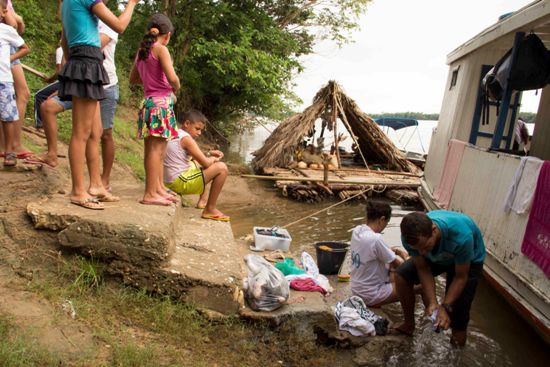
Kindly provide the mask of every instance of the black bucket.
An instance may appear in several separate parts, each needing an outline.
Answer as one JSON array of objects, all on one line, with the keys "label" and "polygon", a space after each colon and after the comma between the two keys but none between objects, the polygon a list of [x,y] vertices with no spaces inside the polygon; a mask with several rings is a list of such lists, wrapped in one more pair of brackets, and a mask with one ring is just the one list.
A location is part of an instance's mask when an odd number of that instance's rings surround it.
[{"label": "black bucket", "polygon": [[[326,275],[330,275],[337,274],[343,262],[347,252],[349,245],[343,242],[317,242],[315,244],[317,260],[317,263],[320,273]],[[321,246],[330,248],[330,250],[320,248]]]}]

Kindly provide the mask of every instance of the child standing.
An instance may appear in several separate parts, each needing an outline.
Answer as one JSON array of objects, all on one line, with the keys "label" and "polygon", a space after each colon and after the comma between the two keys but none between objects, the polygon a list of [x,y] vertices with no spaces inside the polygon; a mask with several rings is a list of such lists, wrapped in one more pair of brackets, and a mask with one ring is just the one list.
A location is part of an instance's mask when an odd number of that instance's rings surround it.
[{"label": "child standing", "polygon": [[[164,161],[164,179],[168,187],[180,195],[195,194],[201,194],[196,207],[203,210],[201,218],[223,221],[229,221],[230,217],[225,215],[216,208],[216,203],[225,181],[228,173],[227,166],[220,161],[223,157],[223,152],[216,150],[209,151],[209,158],[203,154],[195,140],[201,134],[207,120],[203,114],[195,110],[190,110],[184,114],[180,124],[181,128],[178,132],[178,138],[169,142]],[[205,190],[205,185],[212,181],[208,198]],[[205,169],[197,167],[195,160]]]},{"label": "child standing", "polygon": [[[4,162],[4,166],[15,166],[17,162],[17,154],[15,153],[16,133],[16,127],[15,122],[19,120],[19,114],[15,97],[14,80],[11,71],[11,62],[20,58],[28,53],[29,49],[22,38],[18,34],[16,30],[12,27],[0,22],[0,119],[5,143]],[[0,8],[2,21],[6,15],[7,11],[7,4],[5,0],[0,0]],[[15,48],[18,50],[10,56],[10,48]]]},{"label": "child standing", "polygon": [[391,217],[391,209],[390,204],[368,200],[366,208],[366,224],[358,226],[354,229],[351,240],[352,266],[350,282],[352,293],[362,298],[367,306],[378,306],[398,301],[394,281],[390,278],[389,267],[395,268],[403,262],[403,258],[408,258],[406,251],[398,248],[392,249],[387,245],[380,233],[385,229]]},{"label": "child standing", "polygon": [[[106,7],[102,0],[63,0],[61,12],[63,27],[63,33],[62,42],[65,55],[68,55],[67,62],[59,73],[59,97],[63,100],[72,100],[73,105],[72,126],[72,132],[69,148],[69,160],[71,169],[72,187],[70,197],[71,203],[90,209],[104,209],[104,205],[99,201],[115,201],[119,198],[111,196],[104,187],[101,180],[99,160],[99,141],[102,130],[100,121],[98,100],[105,98],[103,85],[109,83],[109,78],[102,64],[103,58],[100,48],[100,38],[98,30],[98,18],[118,33],[122,33],[126,29],[138,0],[129,0],[125,9],[118,18]],[[88,167],[90,182],[86,190],[84,175],[84,165],[85,161]]]},{"label": "child standing", "polygon": [[140,203],[148,205],[155,205],[166,206],[178,200],[165,189],[163,182],[163,159],[166,149],[167,141],[177,138],[176,120],[173,108],[175,101],[174,92],[180,88],[180,81],[174,70],[171,57],[166,46],[169,42],[173,27],[169,18],[163,14],[154,14],[150,19],[147,29],[130,74],[130,84],[144,84],[144,100],[139,112],[138,127],[138,138],[144,138],[144,165],[146,178],[144,195]]}]

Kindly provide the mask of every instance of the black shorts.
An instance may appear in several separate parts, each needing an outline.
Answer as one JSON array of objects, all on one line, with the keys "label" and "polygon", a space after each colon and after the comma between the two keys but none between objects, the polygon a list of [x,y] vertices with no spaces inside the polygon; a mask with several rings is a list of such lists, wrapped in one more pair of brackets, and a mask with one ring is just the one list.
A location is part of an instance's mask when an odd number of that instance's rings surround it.
[{"label": "black shorts", "polygon": [[[468,279],[466,284],[462,293],[452,306],[453,311],[450,315],[451,321],[451,328],[454,330],[466,330],[469,320],[470,310],[480,276],[481,278],[483,267],[483,263],[471,263],[468,275]],[[429,267],[434,277],[446,272],[446,292],[454,279],[455,271],[455,264],[444,265],[433,263],[426,258]],[[415,284],[420,284],[416,267],[411,257],[396,269],[397,273],[406,280]]]}]

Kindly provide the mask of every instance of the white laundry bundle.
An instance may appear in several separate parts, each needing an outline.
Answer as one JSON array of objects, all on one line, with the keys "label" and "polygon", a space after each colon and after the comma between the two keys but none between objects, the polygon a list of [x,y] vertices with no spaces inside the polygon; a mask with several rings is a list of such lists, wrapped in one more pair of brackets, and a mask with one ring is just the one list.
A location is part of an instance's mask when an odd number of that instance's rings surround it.
[{"label": "white laundry bundle", "polygon": [[243,286],[245,297],[249,305],[253,310],[260,311],[272,311],[280,307],[289,298],[289,284],[282,273],[262,257],[255,255],[248,255],[243,258],[248,269],[248,276],[243,281]]},{"label": "white laundry bundle", "polygon": [[387,333],[389,321],[384,318],[375,314],[375,313],[368,309],[361,298],[357,296],[352,296],[342,302],[337,302],[335,309],[335,316],[339,324],[339,329],[350,332],[353,336],[374,335],[384,335]]},{"label": "white laundry bundle", "polygon": [[[316,263],[310,254],[304,251],[301,255],[301,262],[302,268],[306,271],[307,275],[315,281],[320,287],[324,288],[327,293],[332,293],[333,289],[330,284],[328,278],[321,274],[320,275],[319,269]],[[299,275],[294,277],[296,278],[303,277]],[[289,278],[287,275],[287,281]]]}]

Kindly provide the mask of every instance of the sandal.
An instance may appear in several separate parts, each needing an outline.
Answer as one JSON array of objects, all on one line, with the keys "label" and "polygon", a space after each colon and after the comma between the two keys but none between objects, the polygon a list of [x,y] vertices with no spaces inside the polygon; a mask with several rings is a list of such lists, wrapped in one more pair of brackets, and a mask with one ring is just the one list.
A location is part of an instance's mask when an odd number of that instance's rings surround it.
[{"label": "sandal", "polygon": [[4,163],[3,163],[5,167],[11,167],[16,166],[17,162],[17,156],[15,152],[6,152],[4,158]]},{"label": "sandal", "polygon": [[104,204],[100,203],[98,199],[93,197],[90,197],[83,200],[79,200],[71,199],[70,202],[75,205],[80,206],[87,209],[96,210],[101,210],[105,209]]},{"label": "sandal", "polygon": [[120,197],[110,194],[112,193],[107,192],[106,194],[96,195],[97,200],[100,202],[116,202],[120,201]]}]

